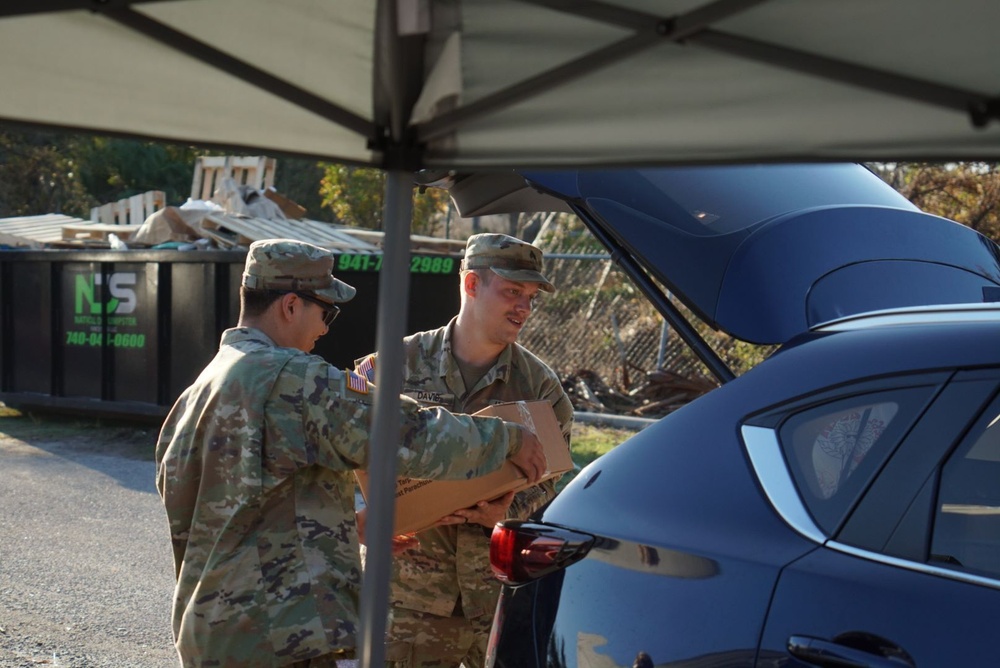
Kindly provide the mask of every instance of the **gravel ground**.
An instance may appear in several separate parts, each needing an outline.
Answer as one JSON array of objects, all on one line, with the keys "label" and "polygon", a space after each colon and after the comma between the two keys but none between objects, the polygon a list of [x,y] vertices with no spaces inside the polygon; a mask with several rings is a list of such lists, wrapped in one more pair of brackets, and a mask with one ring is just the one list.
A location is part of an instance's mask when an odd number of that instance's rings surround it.
[{"label": "gravel ground", "polygon": [[51,666],[90,668],[178,666],[170,635],[170,606],[173,584],[173,569],[165,516],[155,489],[152,456],[155,428],[102,427],[80,422],[40,423],[25,417],[0,417],[0,667]]}]

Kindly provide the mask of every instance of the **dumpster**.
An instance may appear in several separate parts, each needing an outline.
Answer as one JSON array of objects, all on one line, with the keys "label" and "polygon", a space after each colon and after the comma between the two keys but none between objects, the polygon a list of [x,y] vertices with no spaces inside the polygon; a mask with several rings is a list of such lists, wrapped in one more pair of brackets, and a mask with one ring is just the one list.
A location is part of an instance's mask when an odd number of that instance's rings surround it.
[{"label": "dumpster", "polygon": [[[40,408],[100,416],[161,418],[215,353],[223,330],[236,324],[239,313],[239,289],[246,251],[104,250],[0,251],[0,402],[24,409]],[[313,351],[340,368],[350,367],[355,359],[373,350],[376,338],[377,300],[382,254],[339,253],[334,274],[357,288],[359,294],[343,307],[341,315]],[[415,253],[411,259],[411,288],[406,332],[439,327],[459,311],[458,274],[461,256]]]}]

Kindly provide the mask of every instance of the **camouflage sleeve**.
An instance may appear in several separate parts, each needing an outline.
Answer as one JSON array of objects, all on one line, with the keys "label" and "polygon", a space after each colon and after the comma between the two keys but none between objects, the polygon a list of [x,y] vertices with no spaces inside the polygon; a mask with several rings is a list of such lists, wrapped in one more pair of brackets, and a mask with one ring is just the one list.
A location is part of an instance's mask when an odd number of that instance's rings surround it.
[{"label": "camouflage sleeve", "polygon": [[522,441],[521,428],[498,418],[453,414],[441,408],[423,408],[409,397],[403,397],[404,418],[399,459],[400,473],[417,478],[466,479],[487,474],[500,468],[505,458],[519,451]]},{"label": "camouflage sleeve", "polygon": [[[556,476],[537,485],[521,491],[516,494],[510,507],[507,512],[507,519],[525,519],[556,496],[556,484],[561,476]],[[573,419],[573,408],[568,396],[559,384],[550,395],[542,397],[551,402],[562,433],[568,447],[570,448]]]},{"label": "camouflage sleeve", "polygon": [[[410,397],[400,396],[401,413],[400,446],[398,456],[399,474],[419,478],[465,479],[484,475],[498,469],[509,454],[515,454],[521,447],[521,430],[516,426],[495,418],[453,414],[440,408],[424,408]],[[321,361],[314,361],[306,371],[305,394],[305,428],[308,440],[317,444],[316,463],[333,468],[354,469],[367,466],[370,441],[373,386],[355,372],[339,370]]]}]

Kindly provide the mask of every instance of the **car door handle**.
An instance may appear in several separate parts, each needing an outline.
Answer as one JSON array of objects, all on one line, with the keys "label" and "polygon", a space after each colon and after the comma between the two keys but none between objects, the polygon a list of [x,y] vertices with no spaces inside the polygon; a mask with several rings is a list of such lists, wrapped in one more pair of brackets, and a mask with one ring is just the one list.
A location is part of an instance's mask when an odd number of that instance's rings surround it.
[{"label": "car door handle", "polygon": [[826,668],[912,668],[914,664],[900,657],[887,657],[831,641],[807,636],[793,635],[788,638],[787,646],[788,652],[794,657],[811,665]]}]

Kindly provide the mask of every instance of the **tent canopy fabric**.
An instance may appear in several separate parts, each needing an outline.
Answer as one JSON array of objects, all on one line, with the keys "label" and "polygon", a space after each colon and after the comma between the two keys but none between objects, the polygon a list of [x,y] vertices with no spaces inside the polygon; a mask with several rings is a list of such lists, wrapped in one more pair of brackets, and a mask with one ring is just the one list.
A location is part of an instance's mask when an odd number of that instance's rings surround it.
[{"label": "tent canopy fabric", "polygon": [[636,0],[337,0],[8,0],[0,10],[0,121],[314,157],[382,167],[480,168],[814,160],[997,159],[1000,155],[1000,44],[992,32],[1000,22],[1000,4],[975,0],[677,0],[667,3]]}]

